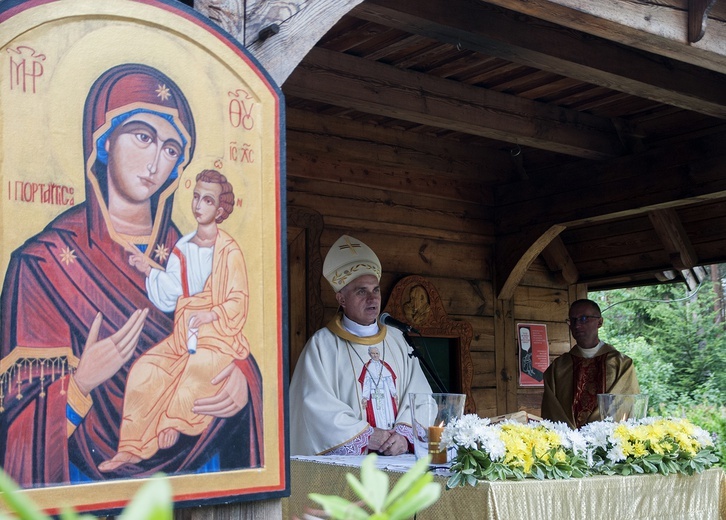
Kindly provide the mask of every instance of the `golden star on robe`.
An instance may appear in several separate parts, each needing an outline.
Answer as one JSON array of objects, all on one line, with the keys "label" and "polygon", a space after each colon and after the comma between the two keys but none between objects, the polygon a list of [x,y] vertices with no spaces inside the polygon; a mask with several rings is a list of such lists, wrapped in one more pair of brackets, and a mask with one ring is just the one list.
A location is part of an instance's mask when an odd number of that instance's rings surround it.
[{"label": "golden star on robe", "polygon": [[69,247],[64,247],[59,256],[61,262],[67,266],[75,262],[76,258],[75,254],[75,250],[70,249]]},{"label": "golden star on robe", "polygon": [[155,91],[158,97],[163,101],[164,101],[168,100],[171,96],[169,88],[165,85],[159,85],[156,91]]},{"label": "golden star on robe", "polygon": [[168,258],[169,254],[169,250],[166,246],[162,244],[158,244],[155,249],[154,255],[158,262],[162,263]]}]

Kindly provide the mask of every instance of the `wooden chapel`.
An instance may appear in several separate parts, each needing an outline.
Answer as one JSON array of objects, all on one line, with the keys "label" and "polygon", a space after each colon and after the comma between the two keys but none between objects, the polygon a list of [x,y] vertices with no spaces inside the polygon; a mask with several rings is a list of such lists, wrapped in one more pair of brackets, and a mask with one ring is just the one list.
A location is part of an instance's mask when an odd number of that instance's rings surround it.
[{"label": "wooden chapel", "polygon": [[[415,0],[195,0],[193,6],[243,43],[282,88],[286,99],[287,213],[289,265],[291,370],[308,336],[328,320],[337,308],[332,292],[320,275],[322,260],[331,244],[345,232],[371,245],[383,262],[383,305],[401,280],[414,275],[433,288],[447,319],[469,323],[472,330],[467,353],[471,395],[482,417],[522,411],[538,414],[542,390],[518,386],[517,322],[546,323],[551,358],[571,348],[566,318],[569,303],[593,290],[668,282],[692,282],[703,278],[703,265],[726,262],[726,3],[716,0],[617,1]],[[236,518],[275,518],[277,503],[235,505]],[[222,518],[223,506],[202,511],[178,511],[177,518]]]}]

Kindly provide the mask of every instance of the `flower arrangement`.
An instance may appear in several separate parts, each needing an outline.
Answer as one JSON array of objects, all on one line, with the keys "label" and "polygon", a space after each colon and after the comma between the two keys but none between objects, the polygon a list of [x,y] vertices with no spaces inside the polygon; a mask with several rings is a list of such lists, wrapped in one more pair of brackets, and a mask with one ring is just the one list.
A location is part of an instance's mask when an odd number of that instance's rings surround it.
[{"label": "flower arrangement", "polygon": [[441,442],[443,446],[456,448],[457,453],[452,465],[447,487],[475,485],[482,480],[496,480],[534,478],[539,479],[565,479],[596,475],[624,475],[648,473],[668,474],[673,473],[693,474],[705,470],[718,461],[710,434],[686,419],[648,418],[617,423],[607,420],[589,424],[577,430],[573,430],[563,423],[545,421],[523,424],[512,420],[495,424],[474,414],[467,414],[445,426]]},{"label": "flower arrangement", "polygon": [[609,422],[597,422],[583,426],[580,430],[588,441],[588,462],[597,473],[611,475],[629,475],[635,473],[659,473],[665,475],[672,473],[692,474],[699,473],[718,462],[712,437],[709,433],[685,419],[669,419],[654,417],[632,422],[615,423]]}]

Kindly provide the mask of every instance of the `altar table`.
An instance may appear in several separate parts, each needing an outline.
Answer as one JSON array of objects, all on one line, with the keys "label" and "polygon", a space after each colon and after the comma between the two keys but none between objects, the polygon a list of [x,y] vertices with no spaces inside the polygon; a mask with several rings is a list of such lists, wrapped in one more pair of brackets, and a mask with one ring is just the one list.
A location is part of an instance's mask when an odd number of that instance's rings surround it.
[{"label": "altar table", "polygon": [[[441,497],[435,504],[417,514],[417,520],[468,519],[503,520],[609,520],[726,520],[726,475],[722,468],[712,468],[694,476],[668,475],[600,476],[576,479],[539,481],[535,480],[483,482],[475,487],[469,486],[445,490],[446,475],[435,472],[435,480],[442,484]],[[302,460],[291,458],[291,496],[283,501],[283,519],[301,518],[306,509],[320,507],[308,498],[309,493],[341,496],[350,500],[358,500],[348,487],[345,473],[351,473],[359,478],[361,458],[351,457],[351,467],[320,462],[324,457],[309,457]],[[378,457],[378,466],[389,474],[391,489],[393,484],[413,462],[413,455],[393,458]],[[396,459],[390,465],[386,459]]]}]

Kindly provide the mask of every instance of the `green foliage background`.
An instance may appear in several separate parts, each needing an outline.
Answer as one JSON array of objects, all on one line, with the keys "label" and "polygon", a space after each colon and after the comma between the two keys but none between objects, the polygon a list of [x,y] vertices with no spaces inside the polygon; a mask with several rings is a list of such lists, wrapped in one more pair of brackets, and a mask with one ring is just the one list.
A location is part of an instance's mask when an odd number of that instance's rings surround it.
[{"label": "green foliage background", "polygon": [[685,417],[713,434],[717,453],[723,466],[726,459],[726,322],[724,318],[723,283],[722,272],[725,266],[710,266],[710,279],[706,279],[691,293],[685,283],[678,283],[590,293],[589,297],[598,302],[603,312],[604,322],[600,337],[631,357],[634,361],[642,393],[649,394],[649,415]]}]

